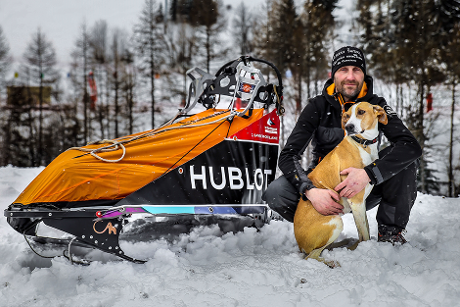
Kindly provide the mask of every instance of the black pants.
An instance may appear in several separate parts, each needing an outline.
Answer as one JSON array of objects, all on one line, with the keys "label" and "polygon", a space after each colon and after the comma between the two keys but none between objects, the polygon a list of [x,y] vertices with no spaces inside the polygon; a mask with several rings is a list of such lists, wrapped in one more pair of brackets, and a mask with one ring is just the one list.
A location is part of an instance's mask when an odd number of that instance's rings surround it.
[{"label": "black pants", "polygon": [[[366,200],[366,209],[369,210],[380,204],[377,214],[377,223],[391,226],[395,226],[404,229],[409,221],[410,212],[416,198],[418,160],[417,160],[388,180],[380,184],[375,186]],[[270,208],[275,211],[288,221],[293,222],[295,211],[301,195],[299,193],[283,175],[270,184],[261,198],[267,203]],[[378,154],[383,157],[391,148],[386,148]]]}]

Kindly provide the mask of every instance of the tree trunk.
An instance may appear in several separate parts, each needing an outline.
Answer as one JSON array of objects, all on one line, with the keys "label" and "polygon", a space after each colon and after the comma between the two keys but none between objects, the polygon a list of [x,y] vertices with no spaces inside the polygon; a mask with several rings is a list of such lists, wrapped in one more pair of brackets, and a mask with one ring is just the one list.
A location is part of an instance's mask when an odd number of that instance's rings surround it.
[{"label": "tree trunk", "polygon": [[[155,51],[151,50],[150,61],[150,66],[151,71],[150,75],[151,89],[150,96],[151,94],[151,119],[152,129],[156,128],[155,127],[155,101],[154,93],[155,85],[154,78],[155,80],[155,71],[154,56],[154,52]],[[153,49],[153,45],[151,48]]]},{"label": "tree trunk", "polygon": [[127,78],[128,80],[127,96],[128,110],[128,120],[129,134],[133,134],[133,110],[134,98],[133,89],[134,83],[132,74],[128,72]]},{"label": "tree trunk", "polygon": [[206,51],[206,68],[208,73],[210,73],[210,69],[211,53],[210,39],[211,37],[211,31],[210,27],[206,26],[206,41],[205,45]]},{"label": "tree trunk", "polygon": [[454,197],[455,189],[455,183],[453,173],[453,150],[454,142],[453,144],[454,126],[454,122],[455,100],[455,94],[456,80],[455,76],[453,76],[452,85],[452,94],[451,115],[450,140],[449,152],[449,156],[448,181],[449,181],[448,194],[450,197]]},{"label": "tree trunk", "polygon": [[106,87],[106,104],[104,108],[107,120],[107,127],[106,129],[107,135],[110,139],[111,134],[111,130],[110,107],[110,102],[109,104],[110,98],[110,93],[109,76],[106,70],[105,89]]},{"label": "tree trunk", "polygon": [[43,74],[40,69],[40,76],[39,97],[39,133],[38,150],[38,154],[37,161],[34,162],[34,166],[41,166],[43,155]]},{"label": "tree trunk", "polygon": [[115,107],[115,138],[118,138],[119,136],[119,104],[118,100],[119,96],[119,85],[118,66],[118,53],[117,56],[115,60],[115,95],[114,99]]},{"label": "tree trunk", "polygon": [[[420,145],[422,149],[422,152],[424,152],[425,139],[424,132],[424,98],[424,84],[423,80],[424,76],[422,76],[422,80],[420,84],[420,100],[418,114],[418,125],[417,129],[419,132],[419,139]],[[423,159],[423,153],[420,165],[421,191],[426,194],[425,170],[425,159]]]},{"label": "tree trunk", "polygon": [[[98,97],[99,101],[97,104],[98,115],[98,119],[100,127],[100,131],[101,135],[100,134],[101,139],[105,139],[104,122],[103,123],[104,115],[104,111],[102,85],[102,72],[100,78],[98,78],[99,84]],[[99,73],[100,72],[103,70],[99,69]],[[96,77],[99,74],[95,74]]]},{"label": "tree trunk", "polygon": [[87,89],[87,81],[88,83],[87,74],[87,66],[86,39],[83,44],[83,75],[84,73],[83,81],[84,97],[83,95],[84,113],[84,140],[85,144],[87,144],[89,139],[88,122],[88,113],[89,95]]},{"label": "tree trunk", "polygon": [[296,101],[296,113],[297,113],[299,117],[302,109],[302,75],[300,70],[299,69],[297,76],[297,89],[298,93]]}]

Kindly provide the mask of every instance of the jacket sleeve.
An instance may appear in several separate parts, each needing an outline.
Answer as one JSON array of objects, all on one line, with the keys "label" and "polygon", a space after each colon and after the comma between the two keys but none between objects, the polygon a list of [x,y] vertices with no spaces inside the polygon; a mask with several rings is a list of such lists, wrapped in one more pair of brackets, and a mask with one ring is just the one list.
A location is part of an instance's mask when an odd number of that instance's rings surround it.
[{"label": "jacket sleeve", "polygon": [[313,100],[305,106],[301,114],[283,149],[280,154],[278,165],[281,170],[288,181],[302,194],[307,190],[315,187],[308,177],[306,172],[300,164],[301,156],[310,142],[317,127],[318,127],[320,118],[320,113]]},{"label": "jacket sleeve", "polygon": [[372,184],[379,184],[394,176],[412,163],[422,155],[422,150],[417,140],[392,109],[387,105],[385,100],[383,98],[379,105],[383,107],[387,113],[388,121],[387,125],[379,124],[379,128],[391,143],[392,148],[390,152],[380,159],[375,160],[374,162],[364,168],[368,175]]}]

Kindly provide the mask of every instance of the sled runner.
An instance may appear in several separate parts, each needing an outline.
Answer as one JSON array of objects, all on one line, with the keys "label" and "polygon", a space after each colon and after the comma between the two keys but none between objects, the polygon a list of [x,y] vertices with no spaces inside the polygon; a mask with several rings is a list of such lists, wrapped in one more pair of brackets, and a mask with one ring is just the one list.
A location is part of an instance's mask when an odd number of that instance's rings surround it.
[{"label": "sled runner", "polygon": [[[42,171],[4,212],[9,224],[28,240],[32,238],[36,242],[68,245],[68,258],[71,245],[76,245],[95,248],[130,261],[145,262],[126,255],[119,245],[119,235],[130,216],[162,216],[248,216],[262,224],[267,219],[267,208],[261,199],[262,193],[274,178],[277,164],[280,121],[279,117],[284,111],[282,104],[282,82],[280,73],[274,65],[263,60],[245,56],[225,64],[214,76],[195,67],[186,73],[192,79],[185,107],[179,111],[175,117],[159,128],[111,140],[97,141],[80,148],[71,148],[61,154]],[[37,235],[37,228],[41,223],[69,234],[67,239],[49,238]],[[266,83],[263,73],[253,65],[268,67],[275,73],[278,84]],[[194,115],[190,115],[199,105],[203,111]]]}]

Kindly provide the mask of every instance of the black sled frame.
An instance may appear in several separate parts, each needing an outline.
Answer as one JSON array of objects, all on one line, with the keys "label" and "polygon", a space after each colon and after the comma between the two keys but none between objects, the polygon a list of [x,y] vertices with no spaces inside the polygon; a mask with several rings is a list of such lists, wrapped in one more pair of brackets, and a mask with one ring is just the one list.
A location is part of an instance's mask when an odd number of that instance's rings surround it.
[{"label": "black sled frame", "polygon": [[[9,224],[18,231],[22,233],[32,250],[39,256],[43,256],[35,251],[32,245],[39,244],[61,246],[65,248],[63,255],[72,262],[82,264],[90,263],[86,261],[72,260],[71,246],[97,249],[135,263],[145,263],[146,261],[127,256],[120,246],[119,241],[120,235],[129,218],[138,213],[149,214],[141,207],[123,206],[103,209],[89,208],[80,208],[71,210],[65,209],[56,209],[45,205],[30,207],[19,205],[12,205],[3,212]],[[246,226],[261,227],[270,220],[268,208],[263,205],[258,205],[248,209],[247,205],[238,205],[245,210],[247,214],[241,215],[248,218],[245,222],[233,229],[240,230]],[[195,208],[205,220],[218,221],[209,217],[226,218],[230,219],[231,215],[226,215],[225,212],[236,208],[227,206],[186,206],[182,208]],[[68,238],[56,238],[37,235],[37,229],[40,223],[67,233],[73,236]],[[155,214],[156,217],[171,217],[173,224],[180,214]],[[31,239],[35,244],[31,244]]]}]

